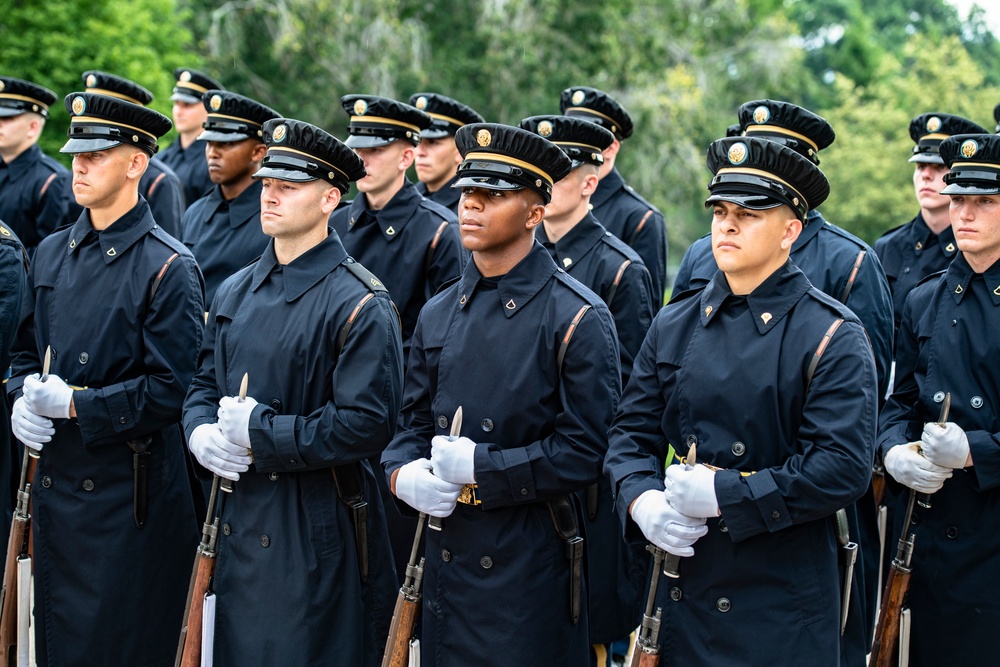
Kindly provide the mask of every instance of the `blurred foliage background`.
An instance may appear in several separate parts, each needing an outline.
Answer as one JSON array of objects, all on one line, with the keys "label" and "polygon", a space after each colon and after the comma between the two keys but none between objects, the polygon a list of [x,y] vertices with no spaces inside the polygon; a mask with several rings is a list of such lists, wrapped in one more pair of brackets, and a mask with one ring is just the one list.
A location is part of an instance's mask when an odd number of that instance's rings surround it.
[{"label": "blurred foliage background", "polygon": [[[993,130],[992,109],[1000,100],[1000,44],[976,8],[964,21],[945,0],[604,0],[600,3],[557,0],[50,0],[43,3],[0,0],[0,72],[40,82],[63,95],[81,88],[81,73],[101,68],[136,80],[157,94],[153,106],[169,115],[173,68],[180,66],[204,69],[234,91],[251,96],[292,117],[316,123],[343,138],[348,120],[338,101],[347,93],[370,93],[406,100],[413,91],[433,91],[452,96],[478,109],[488,120],[515,124],[527,115],[558,111],[559,92],[570,85],[590,85],[609,91],[631,110],[637,132],[624,145],[618,163],[627,180],[664,212],[669,228],[672,268],[695,238],[707,232],[709,219],[702,206],[709,174],[704,165],[705,148],[735,120],[735,108],[749,99],[783,99],[808,107],[832,121],[838,140],[822,155],[822,166],[832,182],[832,195],[823,208],[827,218],[871,242],[885,230],[910,220],[917,210],[911,184],[909,120],[923,111],[959,113]],[[61,106],[53,111],[42,149],[56,156],[69,118]]]}]

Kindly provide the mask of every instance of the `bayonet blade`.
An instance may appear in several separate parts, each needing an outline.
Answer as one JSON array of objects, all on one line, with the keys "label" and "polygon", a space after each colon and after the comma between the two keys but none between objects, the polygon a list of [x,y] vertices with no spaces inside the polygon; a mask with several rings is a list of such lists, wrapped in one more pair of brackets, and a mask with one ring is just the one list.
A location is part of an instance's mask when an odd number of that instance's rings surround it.
[{"label": "bayonet blade", "polygon": [[939,418],[938,423],[939,426],[944,427],[948,420],[950,410],[951,400],[950,392],[947,392],[943,401]]},{"label": "bayonet blade", "polygon": [[456,411],[453,418],[450,433],[449,440],[456,440],[460,435],[462,425],[463,415],[462,406],[459,406]]},{"label": "bayonet blade", "polygon": [[47,346],[44,356],[42,372],[40,378],[41,383],[47,380],[49,374],[51,362],[51,346]]},{"label": "bayonet blade", "polygon": [[239,402],[245,402],[248,386],[248,371],[242,378],[238,398]]}]

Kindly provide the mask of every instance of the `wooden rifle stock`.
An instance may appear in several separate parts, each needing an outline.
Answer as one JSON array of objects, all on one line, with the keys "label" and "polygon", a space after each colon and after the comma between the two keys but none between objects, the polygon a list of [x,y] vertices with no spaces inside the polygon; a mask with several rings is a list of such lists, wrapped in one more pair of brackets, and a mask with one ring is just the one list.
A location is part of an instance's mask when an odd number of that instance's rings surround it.
[{"label": "wooden rifle stock", "polygon": [[30,494],[38,458],[29,449],[25,447],[16,506],[13,515],[8,541],[2,590],[0,590],[0,651],[2,651],[2,665],[9,666],[16,664],[17,654],[17,632],[18,620],[17,613],[18,599],[17,580],[18,560],[29,554],[30,529]]},{"label": "wooden rifle stock", "polygon": [[662,616],[662,608],[658,608],[654,611],[656,593],[660,574],[665,562],[666,551],[650,544],[645,548],[653,554],[653,569],[642,622],[638,632],[632,656],[631,667],[658,667],[660,658],[658,638]]},{"label": "wooden rifle stock", "polygon": [[406,569],[404,582],[399,591],[393,614],[381,667],[406,667],[409,661],[410,641],[414,634],[422,597],[421,590],[425,559],[421,557],[418,563],[417,559],[423,528],[428,517],[422,512],[419,517],[409,562]]},{"label": "wooden rifle stock", "polygon": [[[910,532],[900,537],[896,557],[892,562],[882,599],[869,662],[870,667],[894,667],[899,664],[900,642],[900,623],[912,572],[911,563],[915,538],[914,533]],[[908,530],[917,496],[916,492],[911,490],[904,517],[904,530]]]},{"label": "wooden rifle stock", "polygon": [[215,512],[220,486],[220,477],[216,475],[213,481],[202,538],[198,548],[190,582],[184,618],[184,625],[181,630],[175,667],[200,667],[203,653],[202,639],[204,600],[211,586],[216,563],[218,529],[220,512]]}]

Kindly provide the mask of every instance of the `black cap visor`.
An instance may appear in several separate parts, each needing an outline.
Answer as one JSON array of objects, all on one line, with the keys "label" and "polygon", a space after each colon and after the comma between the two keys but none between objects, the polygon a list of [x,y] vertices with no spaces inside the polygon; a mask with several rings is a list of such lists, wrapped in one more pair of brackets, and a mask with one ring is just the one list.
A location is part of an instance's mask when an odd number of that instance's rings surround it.
[{"label": "black cap visor", "polygon": [[93,138],[70,138],[60,149],[60,153],[70,154],[74,154],[96,152],[110,149],[121,145],[126,142],[112,140],[101,137]]},{"label": "black cap visor", "polygon": [[421,139],[438,139],[450,136],[454,136],[455,130],[448,125],[435,123],[435,124],[428,128],[421,131],[419,137]]},{"label": "black cap visor", "polygon": [[962,180],[950,183],[939,193],[945,195],[996,195],[1000,194],[1000,181],[990,184],[980,181],[973,181]]},{"label": "black cap visor", "polygon": [[27,109],[21,108],[17,108],[4,105],[0,105],[0,117],[12,117],[20,115],[27,112]]},{"label": "black cap visor", "polygon": [[525,189],[527,186],[509,181],[493,176],[484,176],[468,175],[459,178],[450,187],[459,189],[469,187],[496,190],[511,191]]},{"label": "black cap visor", "polygon": [[937,152],[921,152],[914,155],[907,161],[911,163],[923,163],[944,164],[944,161]]},{"label": "black cap visor", "polygon": [[707,208],[718,202],[724,201],[736,204],[744,208],[754,210],[766,210],[775,208],[784,204],[783,202],[768,196],[758,194],[744,193],[719,192],[711,195],[705,202],[705,207]]},{"label": "black cap visor", "polygon": [[373,148],[387,145],[403,139],[402,137],[388,137],[377,135],[362,135],[350,134],[344,144],[353,149],[364,148]]},{"label": "black cap visor", "polygon": [[256,171],[251,178],[258,179],[271,178],[279,180],[294,182],[307,182],[317,180],[319,178],[306,172],[280,165],[273,165],[271,166],[263,166]]},{"label": "black cap visor", "polygon": [[175,88],[170,98],[171,100],[184,102],[188,104],[197,104],[201,105],[202,101],[201,97],[195,95],[194,93]]},{"label": "black cap visor", "polygon": [[[804,223],[808,210],[808,203],[790,188],[776,181],[753,174],[729,173],[718,173],[709,184],[710,196],[706,201],[706,206],[715,201],[731,201],[752,210],[765,210],[783,204],[788,206]],[[722,199],[713,199],[716,197],[725,197]],[[740,203],[744,201],[752,205]]]},{"label": "black cap visor", "polygon": [[204,129],[200,135],[198,135],[197,140],[220,143],[234,143],[248,139],[255,139],[262,141],[259,136],[247,134],[239,132],[226,132],[213,129]]}]

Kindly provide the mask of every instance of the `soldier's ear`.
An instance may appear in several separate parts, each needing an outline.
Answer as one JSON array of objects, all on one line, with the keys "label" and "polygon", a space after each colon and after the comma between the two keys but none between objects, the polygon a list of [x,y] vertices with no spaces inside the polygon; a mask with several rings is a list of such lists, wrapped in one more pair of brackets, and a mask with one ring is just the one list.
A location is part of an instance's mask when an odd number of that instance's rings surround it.
[{"label": "soldier's ear", "polygon": [[329,215],[336,209],[340,202],[342,197],[341,191],[336,187],[330,185],[323,193],[321,201],[321,207],[324,214]]},{"label": "soldier's ear", "polygon": [[137,148],[133,148],[129,156],[129,162],[126,174],[128,179],[138,181],[147,169],[150,157],[145,151]]},{"label": "soldier's ear", "polygon": [[256,163],[260,163],[263,159],[266,154],[267,148],[265,144],[259,143],[254,149],[251,155],[251,161]]},{"label": "soldier's ear", "polygon": [[803,228],[802,222],[794,216],[789,208],[789,215],[785,222],[785,232],[781,241],[781,246],[782,250],[790,250],[792,246],[799,236]]}]

